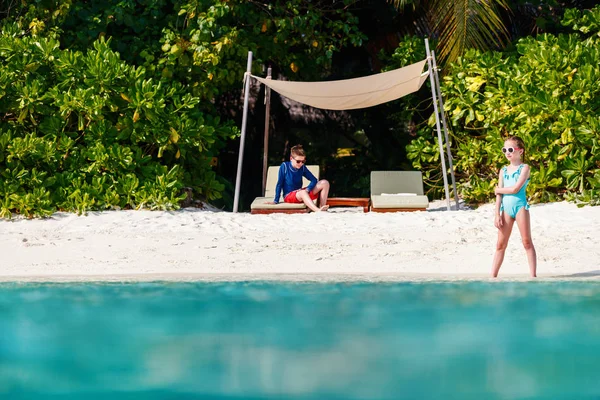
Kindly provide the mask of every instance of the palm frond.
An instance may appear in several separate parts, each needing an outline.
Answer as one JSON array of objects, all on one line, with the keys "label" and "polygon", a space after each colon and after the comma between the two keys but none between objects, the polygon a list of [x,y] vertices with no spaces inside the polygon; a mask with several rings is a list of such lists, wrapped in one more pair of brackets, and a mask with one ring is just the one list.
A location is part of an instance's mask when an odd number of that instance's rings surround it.
[{"label": "palm frond", "polygon": [[414,9],[419,5],[420,1],[418,0],[386,0],[390,3],[392,3],[395,8],[399,10],[403,10],[410,6]]},{"label": "palm frond", "polygon": [[507,0],[431,0],[430,11],[430,19],[435,32],[439,34],[439,43],[438,47],[440,59],[451,62],[457,59],[466,49],[473,48],[484,50],[504,44],[509,36],[507,29],[502,20],[499,13],[499,8],[508,9]]}]

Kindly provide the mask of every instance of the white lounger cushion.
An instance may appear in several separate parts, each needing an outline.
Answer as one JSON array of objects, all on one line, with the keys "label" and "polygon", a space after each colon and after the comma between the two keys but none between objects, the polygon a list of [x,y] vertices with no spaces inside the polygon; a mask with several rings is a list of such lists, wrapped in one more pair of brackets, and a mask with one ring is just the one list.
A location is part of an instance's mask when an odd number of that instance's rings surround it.
[{"label": "white lounger cushion", "polygon": [[426,208],[429,206],[429,202],[427,196],[423,195],[415,195],[413,196],[396,196],[374,195],[371,196],[371,204],[372,208]]},{"label": "white lounger cushion", "polygon": [[401,209],[417,209],[428,208],[429,204],[428,198],[424,193],[423,188],[422,175],[420,171],[371,171],[371,205],[373,209],[392,209],[396,208]]},{"label": "white lounger cushion", "polygon": [[[251,209],[303,209],[307,206],[303,203],[286,203],[282,201],[277,204],[267,204],[273,201],[273,197],[258,197],[251,203]],[[314,202],[316,203],[316,199]]]}]

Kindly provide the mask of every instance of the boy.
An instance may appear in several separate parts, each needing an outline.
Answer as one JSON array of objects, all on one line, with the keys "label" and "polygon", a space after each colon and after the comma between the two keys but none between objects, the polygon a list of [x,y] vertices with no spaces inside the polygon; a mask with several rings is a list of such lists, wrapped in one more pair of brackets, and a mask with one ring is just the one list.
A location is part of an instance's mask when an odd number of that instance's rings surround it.
[{"label": "boy", "polygon": [[[284,202],[289,203],[304,203],[311,210],[315,212],[325,211],[330,207],[326,204],[330,185],[327,180],[318,180],[309,170],[306,166],[306,157],[302,145],[297,145],[291,148],[290,161],[284,162],[280,166],[273,204],[279,203],[280,196],[282,189],[284,194]],[[311,183],[306,187],[302,189],[302,178],[306,177]],[[318,198],[321,208],[317,207],[313,201]]]}]

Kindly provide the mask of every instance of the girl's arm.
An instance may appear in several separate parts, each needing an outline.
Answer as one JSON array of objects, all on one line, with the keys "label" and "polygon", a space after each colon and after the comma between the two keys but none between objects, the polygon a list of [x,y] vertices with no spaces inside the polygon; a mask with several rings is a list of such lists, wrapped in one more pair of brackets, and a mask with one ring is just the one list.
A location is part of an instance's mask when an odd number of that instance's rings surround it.
[{"label": "girl's arm", "polygon": [[502,169],[500,169],[499,174],[499,178],[498,185],[495,191],[496,192],[495,215],[494,221],[494,225],[499,229],[501,228],[503,224],[503,220],[501,215],[500,214],[501,205],[502,199],[502,194],[498,194],[498,188],[502,188],[504,183],[503,182],[503,176]]},{"label": "girl's arm", "polygon": [[501,187],[497,187],[495,191],[496,194],[514,194],[518,193],[525,183],[530,176],[530,168],[528,165],[524,165],[521,172],[520,176],[518,180],[514,186],[507,188]]},{"label": "girl's arm", "polygon": [[498,189],[503,188],[504,183],[503,181],[503,177],[502,168],[499,172],[499,178],[498,185],[495,191],[496,197],[495,211],[495,215],[499,215],[500,213],[501,204],[502,200],[502,194],[498,193]]}]

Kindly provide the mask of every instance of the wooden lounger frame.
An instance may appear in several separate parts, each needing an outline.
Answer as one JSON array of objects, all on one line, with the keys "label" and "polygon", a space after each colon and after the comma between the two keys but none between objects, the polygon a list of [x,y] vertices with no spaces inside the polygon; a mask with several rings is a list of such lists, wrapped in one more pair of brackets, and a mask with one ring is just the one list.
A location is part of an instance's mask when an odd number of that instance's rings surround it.
[{"label": "wooden lounger frame", "polygon": [[370,198],[360,198],[338,197],[334,197],[332,198],[328,198],[327,203],[330,207],[340,206],[359,207],[363,207],[363,212],[368,212],[370,205]]}]

